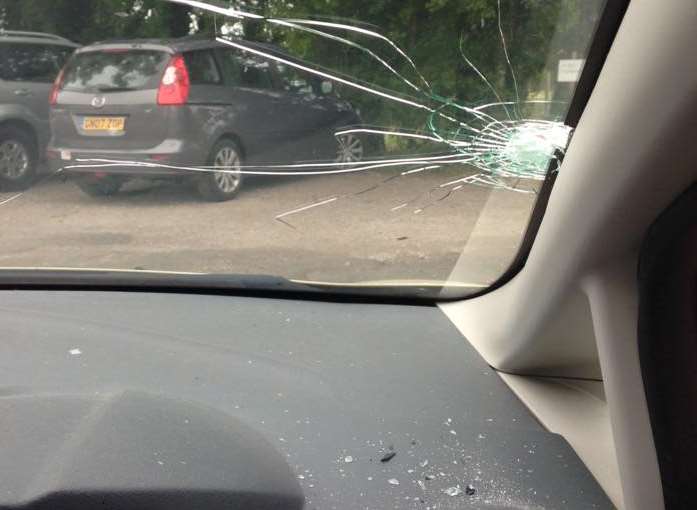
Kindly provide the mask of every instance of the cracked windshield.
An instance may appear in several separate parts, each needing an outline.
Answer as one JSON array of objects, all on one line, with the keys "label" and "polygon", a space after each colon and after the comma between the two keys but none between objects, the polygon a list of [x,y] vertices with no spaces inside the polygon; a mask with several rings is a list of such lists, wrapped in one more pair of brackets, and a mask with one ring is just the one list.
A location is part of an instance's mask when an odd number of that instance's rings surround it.
[{"label": "cracked windshield", "polygon": [[601,0],[0,0],[0,268],[106,269],[208,274],[269,275],[303,283],[455,291],[462,295],[489,287],[512,265],[547,176],[563,170],[563,155],[574,132],[564,124],[603,5]]}]

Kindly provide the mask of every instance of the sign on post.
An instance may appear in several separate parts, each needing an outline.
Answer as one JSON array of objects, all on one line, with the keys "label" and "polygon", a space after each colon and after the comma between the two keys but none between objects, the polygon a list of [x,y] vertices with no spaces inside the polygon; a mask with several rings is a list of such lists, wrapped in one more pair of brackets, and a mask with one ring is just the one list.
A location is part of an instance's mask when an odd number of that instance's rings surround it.
[{"label": "sign on post", "polygon": [[585,59],[560,59],[558,65],[558,69],[557,82],[566,83],[578,82],[585,62]]}]

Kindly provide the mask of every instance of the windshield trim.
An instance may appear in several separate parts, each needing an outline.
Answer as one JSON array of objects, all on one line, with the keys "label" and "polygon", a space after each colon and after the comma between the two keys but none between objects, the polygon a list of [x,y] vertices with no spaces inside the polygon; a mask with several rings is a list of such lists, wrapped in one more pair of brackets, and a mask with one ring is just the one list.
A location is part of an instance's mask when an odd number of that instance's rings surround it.
[{"label": "windshield trim", "polygon": [[64,291],[164,293],[256,297],[263,298],[383,304],[404,304],[424,306],[434,306],[437,298],[444,290],[440,283],[417,282],[401,287],[382,285],[378,282],[357,285],[345,284],[329,284],[288,280],[282,277],[264,275],[242,274],[187,273],[177,272],[117,269],[59,268],[7,268],[0,268],[0,291],[32,290],[57,292]]}]

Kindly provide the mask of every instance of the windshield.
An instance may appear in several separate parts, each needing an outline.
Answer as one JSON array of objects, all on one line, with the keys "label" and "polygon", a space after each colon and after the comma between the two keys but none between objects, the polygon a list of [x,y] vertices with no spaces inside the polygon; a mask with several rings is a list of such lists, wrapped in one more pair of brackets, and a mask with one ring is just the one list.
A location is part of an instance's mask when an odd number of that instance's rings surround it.
[{"label": "windshield", "polygon": [[360,0],[211,0],[207,1],[125,0],[90,2],[41,0],[0,3],[0,55],[16,54],[19,43],[43,48],[49,57],[56,41],[71,41],[81,46],[59,75],[57,64],[41,90],[0,81],[0,118],[21,115],[38,121],[0,125],[0,268],[119,270],[199,275],[276,277],[317,288],[394,292],[401,295],[464,296],[483,291],[499,280],[515,261],[549,174],[564,171],[562,160],[574,130],[564,123],[605,2],[598,0],[407,0],[372,2]]}]

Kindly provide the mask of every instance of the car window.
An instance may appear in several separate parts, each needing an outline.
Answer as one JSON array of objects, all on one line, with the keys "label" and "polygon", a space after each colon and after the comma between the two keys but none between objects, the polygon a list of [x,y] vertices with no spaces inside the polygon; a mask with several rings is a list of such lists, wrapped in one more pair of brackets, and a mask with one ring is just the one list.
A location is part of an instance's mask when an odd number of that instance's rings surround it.
[{"label": "car window", "polygon": [[271,73],[271,64],[267,61],[258,58],[252,55],[246,55],[236,50],[228,49],[221,49],[218,53],[225,78],[227,84],[256,89],[269,89],[273,88],[273,77]]},{"label": "car window", "polygon": [[252,57],[247,56],[245,57],[240,57],[242,69],[241,80],[241,85],[248,88],[265,89],[269,89],[273,88],[273,79],[271,73],[271,67],[269,62]]},{"label": "car window", "polygon": [[67,90],[82,91],[136,90],[147,88],[156,88],[169,55],[160,51],[141,51],[103,50],[78,53],[69,61],[64,74],[63,88]]},{"label": "car window", "polygon": [[11,81],[20,81],[50,83],[54,81],[64,63],[73,50],[72,48],[52,45],[30,44],[1,44],[0,49],[0,79]]},{"label": "car window", "polygon": [[281,63],[276,63],[275,67],[283,90],[304,95],[312,95],[316,92],[313,87],[313,83],[317,80],[312,80],[307,74],[302,72],[297,69]]},{"label": "car window", "polygon": [[236,86],[240,86],[242,83],[243,63],[237,54],[233,50],[221,49],[217,49],[216,53],[223,77],[226,85]]},{"label": "car window", "polygon": [[190,79],[192,84],[209,85],[222,84],[221,76],[214,58],[212,51],[208,50],[186,52],[184,56]]}]

